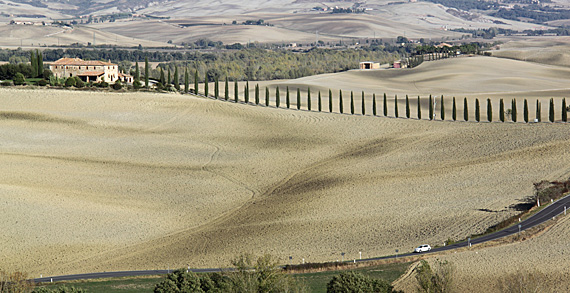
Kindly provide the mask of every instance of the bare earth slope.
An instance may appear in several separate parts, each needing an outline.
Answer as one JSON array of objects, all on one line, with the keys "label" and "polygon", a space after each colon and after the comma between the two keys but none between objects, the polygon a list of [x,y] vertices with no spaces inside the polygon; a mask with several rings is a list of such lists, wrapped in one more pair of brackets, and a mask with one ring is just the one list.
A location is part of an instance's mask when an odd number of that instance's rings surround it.
[{"label": "bare earth slope", "polygon": [[271,253],[283,259],[293,255],[295,262],[337,260],[344,251],[347,258],[357,257],[360,250],[365,257],[392,254],[395,248],[405,252],[421,242],[436,244],[450,238],[461,238],[479,232],[513,213],[508,207],[532,193],[532,182],[544,179],[567,178],[570,174],[570,130],[566,124],[456,123],[355,116],[248,106],[177,95],[96,93],[92,92],[1,89],[0,133],[0,160],[5,167],[0,172],[0,222],[4,223],[0,233],[2,267],[9,270],[19,269],[39,276],[81,272],[194,266],[214,267],[227,265],[229,259],[242,252]]}]

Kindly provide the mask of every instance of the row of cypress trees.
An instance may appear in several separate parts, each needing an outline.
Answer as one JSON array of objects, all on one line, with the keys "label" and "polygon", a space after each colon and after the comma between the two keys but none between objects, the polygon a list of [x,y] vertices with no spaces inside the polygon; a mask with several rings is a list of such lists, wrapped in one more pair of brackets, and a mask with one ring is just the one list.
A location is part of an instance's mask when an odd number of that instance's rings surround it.
[{"label": "row of cypress trees", "polygon": [[[511,99],[511,108],[505,111],[504,100],[500,98],[499,105],[499,121],[506,122],[508,118],[513,122],[517,122],[518,115],[517,110],[517,103],[516,99]],[[317,105],[317,109],[313,109],[310,86],[307,89],[306,103],[308,111],[317,110],[320,112],[324,110],[324,105],[320,91],[318,91]],[[224,96],[222,97],[220,95],[218,78],[215,78],[213,98],[217,99],[222,98],[226,100],[230,99],[229,89],[230,85],[228,78],[225,79]],[[435,109],[437,105],[436,98],[429,95],[429,120],[435,120],[436,116]],[[443,94],[439,99],[439,120],[446,120],[446,110]],[[493,107],[490,99],[486,100],[486,120],[493,123]],[[554,99],[550,98],[548,122],[555,122],[555,108]],[[523,119],[526,124],[530,121],[529,107],[527,99],[524,99],[523,110]],[[475,121],[481,122],[481,107],[479,99],[475,99]],[[469,107],[467,98],[464,98],[463,105],[463,121],[469,121]],[[562,98],[561,117],[561,121],[567,122],[567,109],[566,100]],[[410,98],[406,94],[405,101],[405,118],[411,118]],[[457,115],[458,107],[455,96],[453,97],[451,119],[457,121]],[[350,114],[356,114],[354,92],[350,91]],[[542,122],[541,111],[541,103],[537,99],[536,108],[535,121]],[[280,88],[276,86],[275,93],[275,107],[281,107],[281,101]],[[249,97],[250,93],[249,82],[244,85],[244,103],[250,103]],[[296,109],[301,110],[302,99],[300,89],[296,89]],[[260,88],[258,84],[254,87],[255,98],[254,103],[257,105],[261,104],[260,97]],[[288,86],[286,87],[285,102],[286,108],[291,108],[291,94]],[[338,104],[340,113],[344,113],[344,106],[343,91],[340,89]],[[362,90],[361,97],[361,106],[360,115],[366,115],[365,93]],[[398,98],[396,94],[394,98],[394,116],[399,119],[400,116]],[[329,88],[328,95],[328,111],[333,113],[333,93]],[[416,119],[422,119],[421,97],[417,96],[417,110]],[[383,99],[383,116],[388,116],[388,98],[384,92]],[[372,103],[372,115],[378,116],[376,94],[373,94]],[[238,82],[234,82],[234,102],[239,102],[239,89]],[[270,107],[270,90],[266,86],[264,105]],[[196,71],[194,83],[194,92],[199,94],[198,83],[198,76]],[[208,78],[204,84],[204,96],[210,97],[208,86]],[[185,89],[188,93],[188,88],[187,71],[185,77]]]}]

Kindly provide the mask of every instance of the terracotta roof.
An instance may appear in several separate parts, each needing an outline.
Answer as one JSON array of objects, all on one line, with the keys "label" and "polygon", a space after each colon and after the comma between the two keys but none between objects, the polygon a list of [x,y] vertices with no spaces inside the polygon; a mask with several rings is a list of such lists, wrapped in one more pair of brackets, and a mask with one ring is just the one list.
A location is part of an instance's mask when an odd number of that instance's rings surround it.
[{"label": "terracotta roof", "polygon": [[52,65],[69,65],[90,66],[101,66],[105,65],[110,66],[115,65],[117,65],[109,62],[99,61],[85,61],[79,58],[62,58],[52,63]]},{"label": "terracotta roof", "polygon": [[76,75],[78,76],[99,76],[104,75],[104,72],[102,71],[91,71],[87,72],[83,72]]}]

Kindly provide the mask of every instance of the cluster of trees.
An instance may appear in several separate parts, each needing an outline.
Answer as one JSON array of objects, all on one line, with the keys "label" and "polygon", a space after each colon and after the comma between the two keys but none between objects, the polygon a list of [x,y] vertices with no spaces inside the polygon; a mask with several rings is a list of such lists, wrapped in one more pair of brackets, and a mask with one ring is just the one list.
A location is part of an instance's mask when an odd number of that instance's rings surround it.
[{"label": "cluster of trees", "polygon": [[348,7],[350,8],[334,7],[331,12],[332,14],[349,13],[364,13],[366,9],[362,8],[354,8]]},{"label": "cluster of trees", "polygon": [[522,18],[532,19],[532,22],[537,23],[545,23],[545,22],[563,19],[570,19],[570,10],[562,8],[554,8],[549,6],[545,6],[538,4],[532,4],[530,5],[521,6],[516,4],[512,9],[501,8],[496,12],[491,14],[491,16],[507,19],[514,20],[518,20]]},{"label": "cluster of trees", "polygon": [[498,9],[500,5],[498,2],[487,1],[477,0],[426,0],[430,2],[443,5],[447,7],[450,7],[466,11],[473,10],[473,9],[480,10],[485,10]]}]

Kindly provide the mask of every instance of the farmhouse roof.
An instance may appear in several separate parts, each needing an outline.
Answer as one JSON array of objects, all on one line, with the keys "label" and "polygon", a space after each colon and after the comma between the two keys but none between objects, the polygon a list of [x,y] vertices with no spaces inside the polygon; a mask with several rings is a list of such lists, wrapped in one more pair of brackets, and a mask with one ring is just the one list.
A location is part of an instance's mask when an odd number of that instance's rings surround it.
[{"label": "farmhouse roof", "polygon": [[103,61],[86,61],[79,58],[62,58],[52,63],[52,65],[73,65],[88,66],[92,66],[117,65],[112,63]]}]

